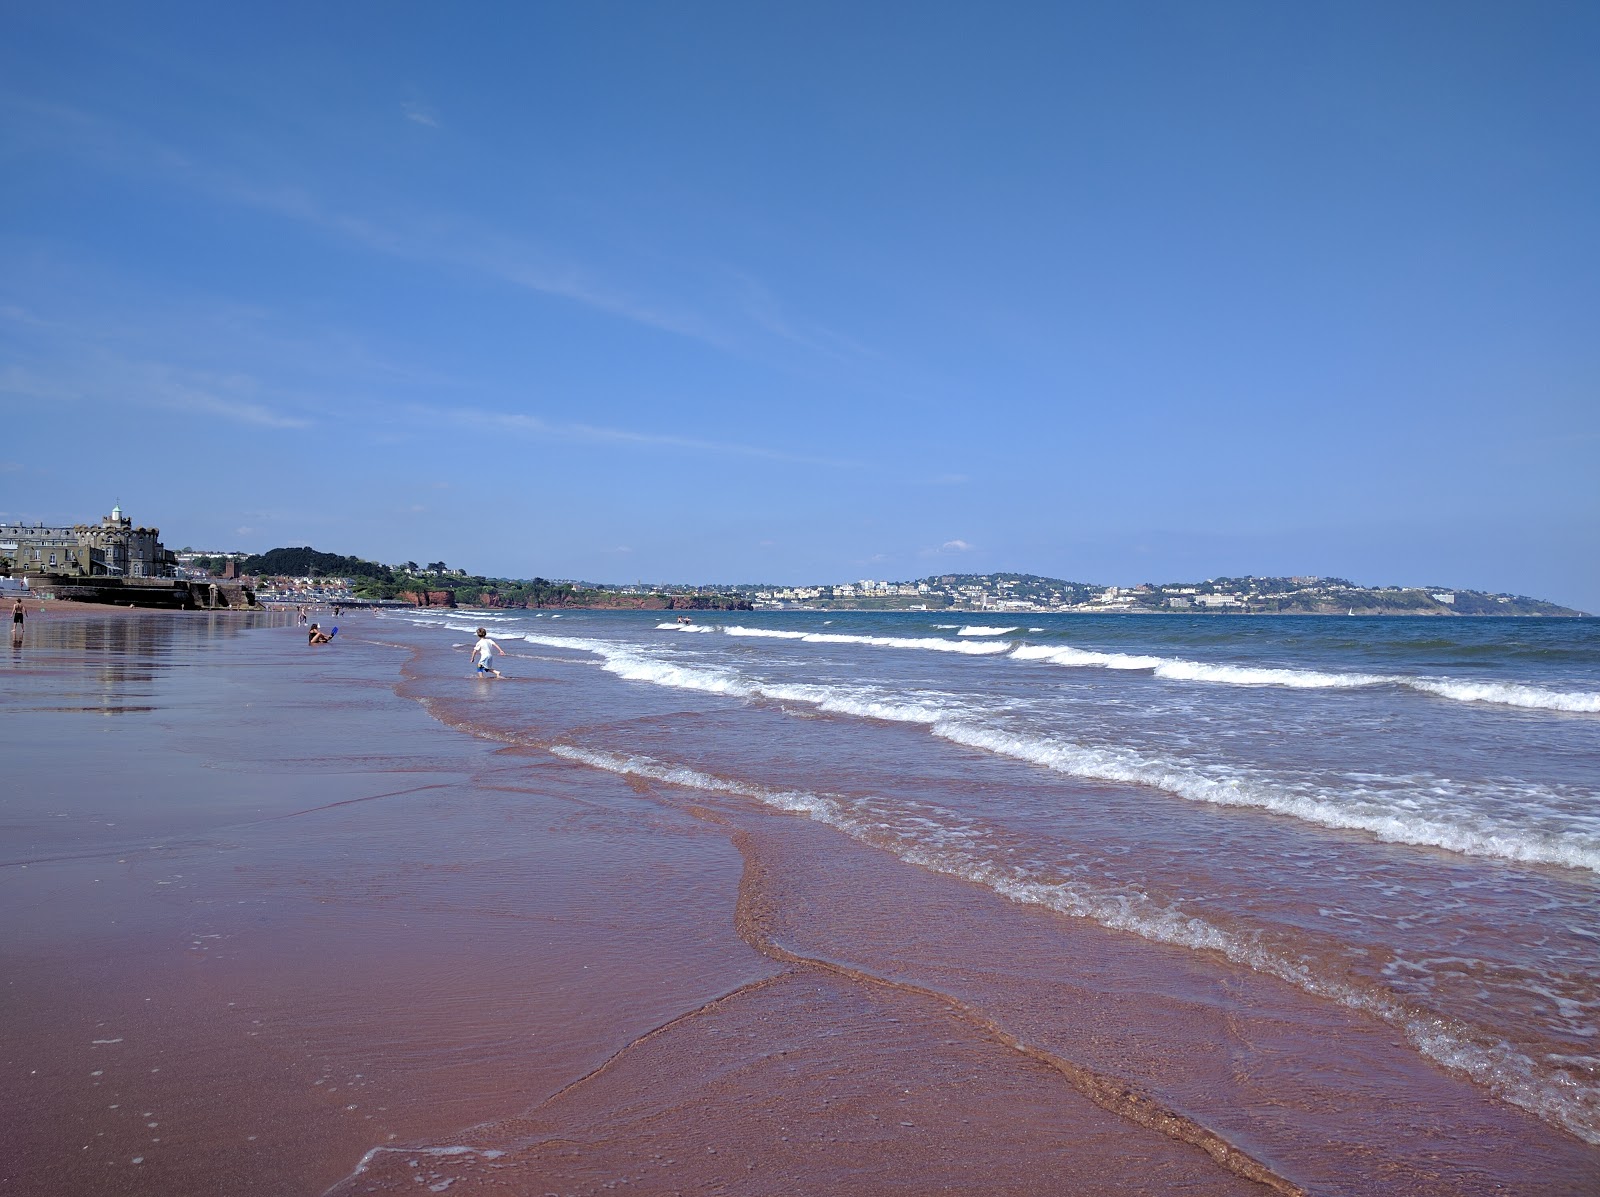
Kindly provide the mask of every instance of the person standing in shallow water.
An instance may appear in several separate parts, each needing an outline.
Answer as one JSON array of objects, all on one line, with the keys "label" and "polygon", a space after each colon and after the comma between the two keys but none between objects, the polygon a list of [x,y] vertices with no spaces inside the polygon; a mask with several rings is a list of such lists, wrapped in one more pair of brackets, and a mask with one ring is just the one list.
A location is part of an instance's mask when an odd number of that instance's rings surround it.
[{"label": "person standing in shallow water", "polygon": [[504,676],[492,667],[491,660],[492,654],[497,652],[504,656],[504,650],[488,636],[486,629],[479,627],[476,632],[478,638],[471,650],[476,662],[476,674],[481,677],[491,675],[497,679]]},{"label": "person standing in shallow water", "polygon": [[20,598],[15,601],[12,612],[12,642],[14,646],[20,646],[23,641],[24,630],[25,608]]}]

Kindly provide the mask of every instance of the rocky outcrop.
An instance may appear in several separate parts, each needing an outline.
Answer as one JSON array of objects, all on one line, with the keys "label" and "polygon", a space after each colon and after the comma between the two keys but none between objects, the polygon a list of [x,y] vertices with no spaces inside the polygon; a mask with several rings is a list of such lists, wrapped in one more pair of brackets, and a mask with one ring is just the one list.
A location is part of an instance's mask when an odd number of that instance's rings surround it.
[{"label": "rocky outcrop", "polygon": [[441,607],[452,608],[456,606],[454,592],[449,590],[417,590],[413,591],[402,591],[395,597],[416,607]]}]

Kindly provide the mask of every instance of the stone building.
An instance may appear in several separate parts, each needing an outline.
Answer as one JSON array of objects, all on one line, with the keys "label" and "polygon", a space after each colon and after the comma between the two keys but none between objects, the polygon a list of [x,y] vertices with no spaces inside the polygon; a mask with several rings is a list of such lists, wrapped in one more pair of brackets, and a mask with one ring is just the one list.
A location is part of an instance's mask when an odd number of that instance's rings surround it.
[{"label": "stone building", "polygon": [[97,524],[66,527],[0,525],[0,564],[7,564],[12,573],[57,574],[72,576],[139,577],[165,578],[175,576],[175,556],[161,545],[158,528],[133,525],[117,506]]},{"label": "stone building", "polygon": [[103,576],[108,573],[103,549],[81,543],[72,529],[37,527],[0,527],[0,557],[15,574],[58,574],[74,576]]}]

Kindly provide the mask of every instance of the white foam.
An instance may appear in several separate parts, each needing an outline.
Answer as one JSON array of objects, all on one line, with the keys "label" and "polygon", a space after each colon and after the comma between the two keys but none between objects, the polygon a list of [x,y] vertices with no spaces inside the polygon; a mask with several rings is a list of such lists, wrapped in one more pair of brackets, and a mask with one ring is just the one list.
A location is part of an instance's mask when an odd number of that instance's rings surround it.
[{"label": "white foam", "polygon": [[811,633],[788,630],[749,627],[730,625],[721,629],[728,635],[736,637],[788,639],[818,644],[846,645],[934,651],[967,655],[995,655],[1006,651],[1006,645],[970,642],[937,637],[900,637],[857,635],[845,633]]},{"label": "white foam", "polygon": [[991,838],[968,820],[955,827],[942,826],[951,813],[924,807],[912,814],[866,800],[798,790],[778,790],[644,757],[557,744],[550,750],[557,756],[616,773],[646,777],[677,786],[746,797],[779,810],[805,815],[920,867],[973,882],[1019,904],[1039,906],[1156,942],[1201,951],[1216,951],[1236,963],[1376,1017],[1400,1030],[1420,1051],[1445,1066],[1465,1073],[1503,1098],[1591,1142],[1600,1144],[1600,1093],[1577,1090],[1561,1071],[1548,1069],[1510,1045],[1468,1025],[1435,1015],[1412,1013],[1394,993],[1319,974],[1313,966],[1265,943],[1262,938],[1232,933],[1175,905],[1161,906],[1137,890],[1102,888],[1084,879],[1040,876],[1038,866],[1018,865],[992,847]]},{"label": "white foam", "polygon": [[[928,650],[967,655],[1009,654],[1012,659],[1074,668],[1095,667],[1123,671],[1146,671],[1167,680],[1248,686],[1272,686],[1311,690],[1346,690],[1393,684],[1452,701],[1576,713],[1600,713],[1600,692],[1558,690],[1521,683],[1224,664],[1158,656],[1096,651],[1057,645],[1021,645],[1016,647],[970,638],[1000,636],[1018,629],[962,627],[957,634],[969,637],[968,641],[931,637],[883,637],[738,626],[659,624],[658,629],[702,632],[721,631],[736,637],[785,639],[805,642]],[[450,616],[417,614],[411,621],[470,633],[476,625],[450,622]],[[947,630],[955,625],[934,625]]]},{"label": "white foam", "polygon": [[871,687],[763,682],[724,668],[683,664],[654,657],[613,642],[528,635],[525,640],[599,654],[606,670],[626,679],[734,697],[803,703],[830,713],[922,725],[945,740],[1085,779],[1148,786],[1187,800],[1221,806],[1254,808],[1334,829],[1362,831],[1384,841],[1528,863],[1553,864],[1600,873],[1600,831],[1581,829],[1574,818],[1561,828],[1537,828],[1506,822],[1423,784],[1400,791],[1353,786],[1332,790],[1310,783],[1292,783],[1239,770],[1225,772],[1183,759],[1142,754],[1126,747],[1085,745],[997,725],[959,699],[922,698],[916,702]]},{"label": "white foam", "polygon": [[1098,667],[1117,670],[1149,670],[1157,676],[1174,680],[1201,681],[1242,685],[1276,685],[1294,688],[1350,688],[1380,684],[1390,679],[1377,675],[1341,674],[1295,669],[1223,665],[1155,656],[1092,651],[1069,647],[1029,645],[1016,648],[1011,655],[1017,660],[1034,660],[1067,667]]},{"label": "white foam", "polygon": [[1098,652],[1054,646],[1022,645],[1013,650],[1010,655],[1017,660],[1035,660],[1062,666],[1096,666],[1113,669],[1128,670],[1149,670],[1155,668],[1165,660],[1160,657]]},{"label": "white foam", "polygon": [[[400,1147],[381,1145],[369,1149],[361,1158],[347,1180],[363,1175],[377,1157],[384,1154],[396,1154],[414,1156],[428,1156],[444,1158],[466,1156],[479,1156],[490,1159],[498,1158],[506,1153],[499,1150],[486,1150],[474,1147],[456,1145]],[[341,1182],[327,1192],[332,1193],[342,1186]]]},{"label": "white foam", "polygon": [[1377,675],[1338,673],[1298,669],[1210,664],[1183,660],[1164,661],[1153,670],[1156,676],[1173,680],[1189,680],[1253,686],[1273,685],[1299,689],[1344,689],[1359,688],[1380,684],[1387,679]]},{"label": "white foam", "polygon": [[1585,713],[1600,713],[1600,692],[1558,691],[1524,684],[1416,678],[1405,683],[1421,691],[1462,702],[1482,702],[1528,708]]},{"label": "white foam", "polygon": [[1219,664],[1175,658],[1096,651],[1048,645],[1022,645],[1010,652],[1013,659],[1070,667],[1091,667],[1135,671],[1146,670],[1163,679],[1251,686],[1278,686],[1299,689],[1352,689],[1394,684],[1459,702],[1479,702],[1539,709],[1586,713],[1600,712],[1600,693],[1583,691],[1561,691],[1523,684],[1391,675],[1356,672],[1332,672],[1292,668]]},{"label": "white foam", "polygon": [[1087,746],[944,720],[931,729],[940,737],[1086,779],[1144,785],[1193,801],[1223,806],[1254,808],[1335,829],[1364,831],[1383,841],[1529,863],[1552,864],[1600,872],[1600,835],[1578,830],[1548,830],[1510,824],[1421,789],[1399,794],[1372,789],[1332,791],[1309,785],[1292,785],[1247,775],[1219,775],[1177,758],[1146,757],[1125,748]]}]

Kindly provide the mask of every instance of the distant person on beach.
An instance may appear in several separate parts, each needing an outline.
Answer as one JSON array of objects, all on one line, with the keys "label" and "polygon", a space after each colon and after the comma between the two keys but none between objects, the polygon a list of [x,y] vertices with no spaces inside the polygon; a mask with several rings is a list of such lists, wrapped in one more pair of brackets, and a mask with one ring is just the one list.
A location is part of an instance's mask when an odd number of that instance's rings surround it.
[{"label": "distant person on beach", "polygon": [[496,679],[504,676],[492,667],[491,660],[492,654],[496,652],[505,655],[503,649],[487,635],[487,629],[479,627],[476,634],[478,638],[471,650],[476,660],[476,671],[478,676],[493,675]]},{"label": "distant person on beach", "polygon": [[308,640],[308,645],[316,645],[331,642],[332,636],[321,631],[318,623],[312,622],[309,627]]},{"label": "distant person on beach", "polygon": [[20,598],[15,601],[12,612],[12,644],[18,646],[22,644],[24,631],[25,609]]},{"label": "distant person on beach", "polygon": [[308,609],[303,605],[298,608],[298,622],[302,627],[308,623],[309,617]]}]

